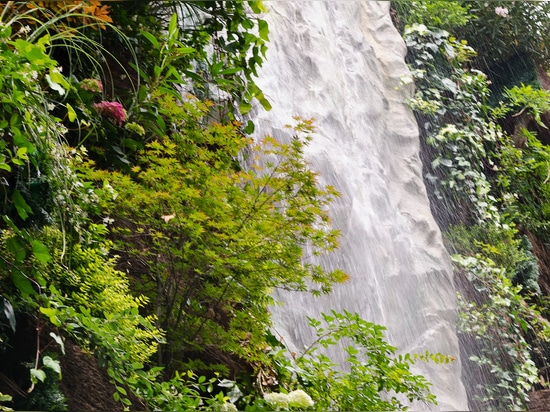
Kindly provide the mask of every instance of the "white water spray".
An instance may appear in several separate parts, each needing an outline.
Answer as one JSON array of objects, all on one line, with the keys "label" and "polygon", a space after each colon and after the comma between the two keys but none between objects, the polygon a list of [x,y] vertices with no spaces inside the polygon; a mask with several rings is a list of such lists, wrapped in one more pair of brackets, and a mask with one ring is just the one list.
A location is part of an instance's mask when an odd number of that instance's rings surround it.
[{"label": "white water spray", "polygon": [[[306,294],[282,294],[277,296],[287,303],[273,310],[276,329],[287,343],[299,350],[313,340],[313,333],[307,325],[306,316],[319,317],[319,313],[333,309],[357,312],[366,320],[388,327],[388,340],[403,352],[422,353],[428,350],[458,357],[458,345],[455,328],[456,304],[451,271],[440,233],[432,217],[422,179],[417,126],[413,114],[404,103],[413,86],[402,81],[410,76],[404,62],[405,47],[389,16],[389,2],[355,1],[266,1],[269,11],[265,17],[270,25],[270,47],[258,83],[273,104],[273,111],[258,114],[255,119],[259,135],[269,134],[285,138],[289,131],[281,126],[291,122],[293,116],[314,117],[317,130],[306,154],[314,170],[320,172],[321,183],[335,186],[342,196],[331,207],[332,224],[341,231],[340,251],[321,260],[327,268],[341,268],[352,277],[346,284],[338,285],[330,296],[315,298]],[[415,372],[422,374],[434,384],[433,392],[438,398],[437,410],[467,410],[467,400],[460,378],[460,360],[450,365],[417,364]]]}]

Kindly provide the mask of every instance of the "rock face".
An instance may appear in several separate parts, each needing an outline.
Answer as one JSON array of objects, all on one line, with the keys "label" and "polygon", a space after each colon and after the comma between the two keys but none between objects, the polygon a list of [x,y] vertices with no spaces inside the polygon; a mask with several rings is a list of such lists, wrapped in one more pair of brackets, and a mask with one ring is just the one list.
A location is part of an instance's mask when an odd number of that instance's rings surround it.
[{"label": "rock face", "polygon": [[[314,169],[320,173],[320,183],[334,185],[342,195],[331,208],[332,224],[341,231],[340,252],[321,258],[323,266],[343,268],[352,278],[329,296],[314,298],[305,294],[280,294],[280,299],[285,302],[283,307],[274,309],[275,328],[284,340],[298,351],[313,339],[305,318],[333,309],[357,312],[365,319],[388,327],[388,340],[405,352],[423,353],[428,350],[458,357],[459,352],[455,328],[456,306],[451,270],[438,228],[432,216],[422,179],[417,126],[412,113],[404,103],[412,91],[410,76],[404,62],[405,47],[390,18],[388,2],[354,1],[314,2],[266,2],[270,10],[264,18],[270,23],[271,41],[266,63],[259,76],[259,84],[274,106],[272,112],[255,114],[258,135],[270,134],[283,139],[289,138],[285,124],[292,122],[292,115],[315,119],[317,131],[306,154]],[[467,410],[466,395],[460,380],[460,360],[448,366],[419,364],[417,371],[434,383],[433,391],[439,398],[438,410]]]},{"label": "rock face", "polygon": [[529,394],[530,401],[528,404],[528,411],[548,411],[550,408],[550,388],[545,390],[540,390]]}]

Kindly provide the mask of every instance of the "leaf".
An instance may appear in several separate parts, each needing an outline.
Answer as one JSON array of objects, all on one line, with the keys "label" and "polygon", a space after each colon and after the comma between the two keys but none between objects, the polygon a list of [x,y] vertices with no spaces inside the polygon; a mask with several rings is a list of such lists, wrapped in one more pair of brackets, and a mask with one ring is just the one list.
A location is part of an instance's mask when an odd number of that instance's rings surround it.
[{"label": "leaf", "polygon": [[250,102],[242,100],[239,106],[239,108],[242,115],[243,113],[243,115],[249,112],[252,108],[252,106]]},{"label": "leaf", "polygon": [[16,153],[16,156],[25,160],[28,160],[28,154],[27,156],[28,148],[29,147],[19,147]]},{"label": "leaf", "polygon": [[237,73],[243,70],[242,68],[235,67],[233,68],[229,68],[221,71],[217,74],[224,75],[228,75]]},{"label": "leaf", "polygon": [[259,37],[264,40],[267,41],[269,41],[268,35],[269,31],[268,24],[265,20],[259,19],[258,21],[259,33]]},{"label": "leaf", "polygon": [[30,370],[31,380],[36,383],[38,381],[44,382],[44,381],[46,378],[46,373],[42,370],[33,368],[31,369]]},{"label": "leaf", "polygon": [[445,87],[447,89],[453,93],[456,93],[457,91],[457,87],[455,83],[455,82],[450,79],[446,78],[445,78],[441,80],[442,83]]},{"label": "leaf", "polygon": [[38,67],[44,67],[47,65],[52,64],[55,62],[44,52],[44,48],[43,44],[47,43],[49,38],[48,36],[45,36],[39,40],[38,44],[34,44],[24,40],[18,39],[13,43],[15,47],[23,58],[26,58],[33,66]]},{"label": "leaf", "polygon": [[263,93],[260,94],[256,96],[260,103],[264,109],[264,110],[269,111],[272,109],[272,105],[271,104],[265,97]]},{"label": "leaf", "polygon": [[15,314],[13,308],[10,301],[5,298],[3,298],[4,313],[9,322],[11,328],[14,333],[16,330],[16,323]]},{"label": "leaf", "polygon": [[153,45],[156,50],[160,49],[160,45],[158,41],[154,35],[150,33],[145,31],[141,31],[140,33]]},{"label": "leaf", "polygon": [[58,83],[53,80],[51,75],[50,74],[46,74],[45,77],[48,83],[51,88],[52,89],[58,92],[60,96],[63,96],[65,93],[65,89]]},{"label": "leaf", "polygon": [[44,366],[52,370],[60,375],[61,375],[61,368],[59,360],[55,360],[49,356],[44,356],[43,361]]},{"label": "leaf", "polygon": [[170,50],[174,42],[178,37],[178,17],[176,13],[173,13],[170,20],[168,28],[168,44]]},{"label": "leaf", "polygon": [[19,291],[24,294],[31,295],[37,294],[33,287],[31,282],[20,270],[14,269],[11,274],[12,281]]},{"label": "leaf", "polygon": [[61,326],[61,322],[60,321],[57,317],[57,310],[53,308],[48,308],[40,307],[40,312],[49,318],[50,322],[56,326]]},{"label": "leaf", "polygon": [[17,237],[13,237],[6,240],[6,244],[8,251],[14,254],[15,259],[15,263],[20,263],[24,261],[27,256],[27,249],[25,244],[22,239]]},{"label": "leaf", "polygon": [[253,121],[252,120],[248,120],[246,127],[243,130],[244,133],[247,134],[251,134],[253,133],[255,129],[255,125]]},{"label": "leaf", "polygon": [[74,122],[76,119],[77,115],[74,109],[71,105],[67,103],[66,105],[67,109],[68,113],[67,111],[68,118],[70,122]]},{"label": "leaf", "polygon": [[32,210],[25,200],[21,194],[19,190],[15,189],[13,193],[12,198],[14,205],[19,215],[23,220],[27,219],[29,214],[33,214]]},{"label": "leaf", "polygon": [[49,335],[59,344],[59,345],[63,354],[64,356],[65,354],[65,350],[64,343],[61,336],[58,335],[52,332],[51,331]]},{"label": "leaf", "polygon": [[42,263],[47,263],[52,261],[52,259],[46,246],[40,241],[35,239],[31,241],[31,244],[34,256]]}]

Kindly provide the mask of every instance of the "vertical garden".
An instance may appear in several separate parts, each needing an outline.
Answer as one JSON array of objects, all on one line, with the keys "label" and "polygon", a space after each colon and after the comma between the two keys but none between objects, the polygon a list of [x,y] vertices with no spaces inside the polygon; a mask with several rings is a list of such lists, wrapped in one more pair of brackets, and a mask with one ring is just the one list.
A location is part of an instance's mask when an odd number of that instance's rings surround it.
[{"label": "vertical garden", "polygon": [[549,175],[549,122],[550,96],[549,85],[549,2],[471,2],[413,1],[409,2],[393,2],[394,20],[402,32],[409,51],[407,58],[417,89],[410,104],[415,112],[421,133],[425,182],[431,195],[432,211],[445,235],[455,268],[455,276],[460,304],[459,331],[462,345],[463,378],[469,390],[470,405],[473,409],[520,410],[525,408],[533,391],[548,386],[548,342],[550,335],[548,319]]},{"label": "vertical garden", "polygon": [[[384,340],[384,327],[361,320],[356,314],[331,312],[309,322],[318,337],[304,352],[292,355],[270,331],[272,291],[278,288],[323,295],[348,276],[339,270],[329,272],[303,258],[305,249],[316,255],[337,249],[338,233],[331,227],[327,209],[338,193],[334,187],[322,187],[302,154],[314,135],[314,121],[294,118],[293,139],[285,144],[269,137],[257,142],[250,137],[255,125],[245,117],[255,103],[269,111],[270,104],[254,81],[268,46],[269,32],[261,2],[182,1],[160,2],[138,0],[122,2],[78,1],[0,2],[0,184],[1,188],[0,253],[0,409],[27,410],[189,410],[406,409],[405,400],[437,403],[425,378],[410,371],[414,362],[451,362],[446,354],[400,354]],[[348,368],[341,370],[319,349],[345,341]]]},{"label": "vertical garden", "polygon": [[[260,142],[251,138],[255,123],[246,116],[255,104],[268,111],[271,104],[254,82],[269,45],[269,30],[260,1],[90,1],[8,1],[0,5],[0,409],[37,410],[406,410],[405,400],[436,404],[427,380],[410,369],[415,362],[452,362],[446,354],[399,354],[385,339],[383,326],[372,324],[351,313],[330,312],[309,321],[318,338],[301,353],[290,353],[270,331],[274,288],[324,295],[348,276],[340,270],[327,271],[304,258],[305,249],[318,256],[338,248],[338,232],[331,227],[328,211],[338,189],[321,185],[303,155],[314,136],[315,125],[312,119],[289,119],[295,137],[285,144],[268,136]],[[533,392],[548,386],[550,263],[550,76],[550,5],[546,2],[422,1],[392,1],[392,16],[409,49],[407,59],[417,91],[410,103],[421,131],[424,175],[434,213],[453,259],[461,309],[459,319],[463,371],[472,409],[523,410]],[[346,341],[347,368],[339,369],[320,349]]]}]

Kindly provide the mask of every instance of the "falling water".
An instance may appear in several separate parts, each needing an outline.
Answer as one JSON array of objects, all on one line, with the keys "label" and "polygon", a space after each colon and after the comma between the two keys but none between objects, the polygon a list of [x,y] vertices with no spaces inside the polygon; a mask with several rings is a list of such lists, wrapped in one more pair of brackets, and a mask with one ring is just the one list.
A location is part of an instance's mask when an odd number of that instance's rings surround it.
[{"label": "falling water", "polygon": [[[275,328],[287,344],[299,351],[314,337],[307,325],[306,316],[315,316],[332,309],[358,312],[364,319],[387,326],[389,342],[406,352],[423,353],[428,350],[458,357],[458,344],[455,329],[456,305],[449,261],[443,246],[440,233],[432,217],[421,175],[418,132],[414,117],[404,102],[413,89],[405,80],[409,76],[404,61],[405,47],[390,18],[388,2],[334,0],[330,1],[269,1],[265,18],[270,24],[271,40],[266,63],[260,74],[259,84],[275,107],[268,113],[257,113],[256,122],[259,133],[288,139],[288,131],[282,127],[296,115],[315,118],[317,130],[306,154],[314,169],[320,173],[321,183],[336,186],[342,196],[331,206],[333,225],[341,231],[340,251],[320,261],[328,268],[340,267],[352,277],[346,284],[338,285],[330,296],[315,298],[306,294],[279,294],[285,305],[274,310]],[[439,399],[438,410],[467,410],[466,396],[460,378],[460,360],[450,365],[417,364],[415,372],[423,374],[434,384],[433,391]]]}]

